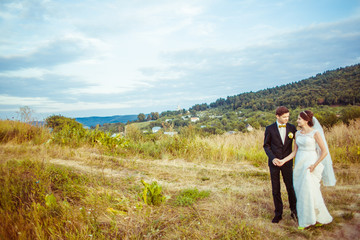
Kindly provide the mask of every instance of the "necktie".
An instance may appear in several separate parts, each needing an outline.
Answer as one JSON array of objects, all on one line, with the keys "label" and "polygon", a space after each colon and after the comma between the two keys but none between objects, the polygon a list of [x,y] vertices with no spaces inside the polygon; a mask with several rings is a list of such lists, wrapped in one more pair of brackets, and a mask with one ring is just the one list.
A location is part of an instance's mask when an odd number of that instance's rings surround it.
[{"label": "necktie", "polygon": [[284,125],[279,125],[279,129],[280,128],[284,127],[285,129],[286,125],[287,124],[282,124]]}]

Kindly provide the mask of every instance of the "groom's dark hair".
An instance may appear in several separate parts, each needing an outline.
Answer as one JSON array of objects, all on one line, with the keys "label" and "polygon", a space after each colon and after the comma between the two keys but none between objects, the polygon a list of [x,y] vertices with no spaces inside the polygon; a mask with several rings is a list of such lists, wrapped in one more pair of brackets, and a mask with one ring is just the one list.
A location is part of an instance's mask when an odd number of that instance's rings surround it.
[{"label": "groom's dark hair", "polygon": [[283,106],[280,106],[276,108],[276,115],[281,116],[286,113],[289,113],[289,111],[287,107]]}]

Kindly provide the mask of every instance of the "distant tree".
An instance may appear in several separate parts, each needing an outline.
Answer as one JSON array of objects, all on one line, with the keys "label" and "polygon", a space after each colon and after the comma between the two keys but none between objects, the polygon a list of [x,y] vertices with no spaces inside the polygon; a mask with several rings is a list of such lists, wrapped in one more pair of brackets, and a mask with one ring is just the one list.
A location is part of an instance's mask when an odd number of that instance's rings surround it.
[{"label": "distant tree", "polygon": [[28,122],[32,121],[32,115],[34,111],[28,106],[23,106],[25,107],[20,107],[19,110],[18,114],[20,115],[20,121],[23,122]]},{"label": "distant tree", "polygon": [[189,121],[182,120],[181,118],[177,118],[173,121],[173,125],[176,127],[182,127],[187,126],[189,125]]},{"label": "distant tree", "polygon": [[137,117],[139,122],[144,122],[146,117],[144,113],[140,113]]},{"label": "distant tree", "polygon": [[191,115],[192,116],[196,116],[196,110],[194,109],[190,109],[189,111]]},{"label": "distant tree", "polygon": [[67,126],[71,128],[82,129],[82,124],[81,124],[74,119],[66,117],[59,115],[53,115],[45,119],[45,125],[50,128],[53,128],[54,131],[59,131],[64,127],[67,125]]},{"label": "distant tree", "polygon": [[159,113],[157,112],[151,112],[151,118],[152,120],[156,120],[159,119]]},{"label": "distant tree", "polygon": [[148,121],[152,120],[151,116],[152,115],[148,114],[146,120]]},{"label": "distant tree", "polygon": [[208,109],[209,107],[207,103],[203,103],[201,104],[197,104],[190,108],[189,111],[191,112],[192,110],[197,111],[203,111]]}]

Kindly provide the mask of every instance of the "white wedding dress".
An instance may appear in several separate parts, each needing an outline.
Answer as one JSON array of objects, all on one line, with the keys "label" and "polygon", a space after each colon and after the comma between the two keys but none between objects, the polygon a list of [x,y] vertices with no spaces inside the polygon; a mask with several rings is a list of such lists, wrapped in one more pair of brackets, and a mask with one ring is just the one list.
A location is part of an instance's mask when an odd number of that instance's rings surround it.
[{"label": "white wedding dress", "polygon": [[307,227],[317,223],[326,224],[332,222],[332,217],[329,213],[325,205],[320,188],[320,183],[324,166],[321,161],[311,174],[308,167],[316,162],[318,158],[318,154],[316,148],[317,144],[314,135],[318,130],[314,130],[307,134],[302,134],[299,129],[296,134],[296,142],[298,149],[295,158],[295,166],[293,172],[293,180],[295,192],[297,200],[297,205],[296,203],[299,227]]}]

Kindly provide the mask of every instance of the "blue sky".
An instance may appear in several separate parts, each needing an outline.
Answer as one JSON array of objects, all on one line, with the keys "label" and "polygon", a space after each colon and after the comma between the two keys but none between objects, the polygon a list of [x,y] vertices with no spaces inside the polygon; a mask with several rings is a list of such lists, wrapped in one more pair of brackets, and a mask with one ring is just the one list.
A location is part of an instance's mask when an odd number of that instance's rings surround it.
[{"label": "blue sky", "polygon": [[105,116],[158,112],[175,109],[179,106],[186,109],[198,103],[210,103],[219,98],[276,86],[301,80],[325,71],[360,63],[360,1],[326,0],[281,0],[277,1],[259,0],[152,0],[85,0],[81,1],[65,0],[0,0],[0,119],[16,117],[20,107],[29,106],[34,112],[34,117],[40,120],[54,113],[70,117]]}]

